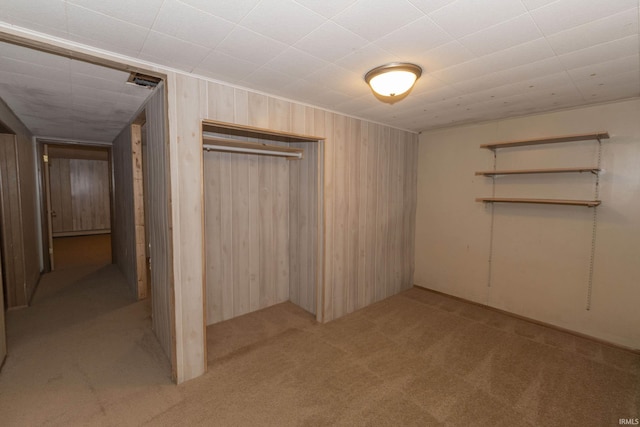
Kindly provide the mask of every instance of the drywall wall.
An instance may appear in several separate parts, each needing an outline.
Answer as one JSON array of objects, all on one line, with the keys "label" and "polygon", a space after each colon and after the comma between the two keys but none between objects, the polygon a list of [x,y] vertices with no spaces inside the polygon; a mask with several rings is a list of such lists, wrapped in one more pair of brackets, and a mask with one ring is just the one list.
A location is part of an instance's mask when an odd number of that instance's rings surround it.
[{"label": "drywall wall", "polygon": [[2,142],[4,152],[0,159],[0,168],[3,174],[3,230],[5,234],[4,258],[13,262],[6,266],[7,284],[7,303],[9,307],[23,306],[28,304],[40,277],[40,258],[38,233],[37,186],[35,167],[35,144],[31,134],[4,102],[0,99],[0,121],[13,132],[16,136],[4,135]]},{"label": "drywall wall", "polygon": [[408,287],[413,283],[413,221],[415,213],[415,175],[417,160],[417,135],[252,92],[179,74],[168,73],[168,86],[173,215],[174,267],[176,290],[176,327],[178,383],[204,373],[206,356],[203,321],[205,308],[202,304],[205,299],[202,250],[204,231],[201,120],[208,119],[315,136],[324,139],[324,249],[323,253],[321,319],[330,321]]},{"label": "drywall wall", "polygon": [[[640,100],[631,100],[585,108],[431,131],[420,135],[416,237],[416,284],[632,348],[640,348],[640,312],[636,309],[640,296],[640,264],[637,257],[640,247]],[[611,138],[602,142],[599,194],[603,204],[596,209],[573,206],[518,205],[504,204],[487,205],[475,201],[476,197],[491,196],[494,190],[496,197],[522,197],[594,199],[596,177],[590,173],[568,174],[503,176],[493,179],[474,175],[474,171],[489,170],[494,167],[493,151],[478,148],[483,143],[592,132],[609,131]],[[501,149],[496,152],[496,168],[501,169],[551,168],[591,166],[598,163],[599,152],[596,140],[552,145]],[[594,214],[597,214],[593,265],[591,266]],[[589,284],[591,267],[593,271],[591,291]]]}]

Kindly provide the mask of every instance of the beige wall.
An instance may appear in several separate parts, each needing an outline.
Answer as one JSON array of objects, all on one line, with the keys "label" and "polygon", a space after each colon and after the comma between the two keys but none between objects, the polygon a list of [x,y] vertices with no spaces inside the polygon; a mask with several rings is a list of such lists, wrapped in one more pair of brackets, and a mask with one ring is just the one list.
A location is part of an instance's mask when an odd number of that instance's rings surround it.
[{"label": "beige wall", "polygon": [[[420,136],[416,236],[416,284],[633,348],[640,348],[640,310],[636,309],[640,296],[640,166],[640,100],[633,100],[591,107],[426,132]],[[593,131],[608,131],[612,138],[602,142],[600,186],[601,206],[597,208],[595,252],[590,310],[586,309],[588,296],[594,210],[586,207],[502,204],[486,205],[474,201],[476,197],[493,195],[492,179],[473,175],[475,171],[493,169],[493,152],[478,147],[482,143],[571,134],[587,133]],[[595,177],[589,173],[541,175],[502,176],[495,179],[495,196],[590,199],[594,197]],[[594,165],[598,159],[598,144],[594,141],[497,150],[496,165],[498,169],[534,168]]]}]

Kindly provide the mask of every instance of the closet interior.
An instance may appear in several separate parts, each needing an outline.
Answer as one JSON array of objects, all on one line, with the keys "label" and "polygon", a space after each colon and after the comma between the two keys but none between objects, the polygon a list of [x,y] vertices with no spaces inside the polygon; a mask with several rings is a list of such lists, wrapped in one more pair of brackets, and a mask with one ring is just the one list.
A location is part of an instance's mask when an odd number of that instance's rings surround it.
[{"label": "closet interior", "polygon": [[323,230],[323,140],[318,137],[299,135],[213,121],[204,121],[202,127],[203,148],[206,302],[206,324],[210,325],[286,301],[290,301],[321,319],[320,301]]}]

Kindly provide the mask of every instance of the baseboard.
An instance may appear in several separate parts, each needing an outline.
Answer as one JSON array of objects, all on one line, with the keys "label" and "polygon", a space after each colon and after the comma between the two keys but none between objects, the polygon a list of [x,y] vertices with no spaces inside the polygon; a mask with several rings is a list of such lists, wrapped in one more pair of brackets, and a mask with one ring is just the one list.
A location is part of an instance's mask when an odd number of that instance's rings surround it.
[{"label": "baseboard", "polygon": [[52,237],[56,238],[57,237],[69,237],[86,236],[93,235],[110,234],[112,230],[108,229],[104,229],[102,230],[88,230],[80,231],[62,232],[58,232],[52,233]]},{"label": "baseboard", "polygon": [[504,310],[456,296],[443,292],[420,286],[414,284],[414,288],[448,297],[459,301],[477,306],[505,315],[551,329],[595,342],[639,355],[640,355],[640,349],[636,349],[615,343],[599,338],[595,337],[555,325],[520,315]]}]

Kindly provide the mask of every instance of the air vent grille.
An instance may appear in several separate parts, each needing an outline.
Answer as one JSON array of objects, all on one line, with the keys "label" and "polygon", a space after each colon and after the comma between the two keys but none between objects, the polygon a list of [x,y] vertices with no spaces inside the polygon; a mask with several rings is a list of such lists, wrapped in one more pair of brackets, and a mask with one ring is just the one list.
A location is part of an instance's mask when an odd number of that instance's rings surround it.
[{"label": "air vent grille", "polygon": [[155,88],[159,84],[162,79],[157,77],[147,75],[135,72],[131,73],[127,82],[128,83],[149,88]]}]

